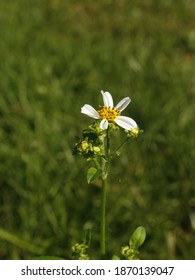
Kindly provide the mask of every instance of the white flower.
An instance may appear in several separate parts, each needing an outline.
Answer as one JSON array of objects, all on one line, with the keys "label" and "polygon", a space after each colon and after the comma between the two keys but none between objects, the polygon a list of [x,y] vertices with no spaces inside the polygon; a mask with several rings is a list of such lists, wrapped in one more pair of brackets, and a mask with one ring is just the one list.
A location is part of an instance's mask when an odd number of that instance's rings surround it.
[{"label": "white flower", "polygon": [[94,109],[91,105],[85,104],[81,109],[81,113],[85,114],[95,119],[101,119],[100,126],[100,128],[104,130],[108,128],[109,121],[110,122],[114,122],[121,127],[127,130],[130,130],[138,127],[135,121],[129,117],[123,116],[120,115],[123,110],[127,107],[130,102],[131,101],[129,97],[126,97],[119,102],[116,106],[114,106],[113,101],[113,99],[110,93],[108,92],[101,91],[102,97],[103,95],[103,100],[104,106],[100,106],[100,108],[98,111]]}]

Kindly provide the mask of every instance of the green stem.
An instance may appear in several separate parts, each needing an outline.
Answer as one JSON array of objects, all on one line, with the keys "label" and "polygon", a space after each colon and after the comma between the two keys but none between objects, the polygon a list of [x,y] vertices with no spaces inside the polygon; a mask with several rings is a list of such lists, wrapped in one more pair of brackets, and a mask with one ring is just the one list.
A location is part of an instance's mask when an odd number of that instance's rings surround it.
[{"label": "green stem", "polygon": [[105,161],[102,165],[102,181],[101,200],[101,216],[100,235],[100,245],[101,255],[103,259],[106,253],[106,200],[107,184],[107,180],[109,164],[110,152],[110,146],[109,133],[109,129],[107,129],[107,132],[105,142],[105,153],[106,163]]},{"label": "green stem", "polygon": [[101,227],[100,238],[100,242],[101,256],[104,257],[106,253],[106,237],[105,239],[106,233],[106,228],[105,230],[106,224],[106,194],[107,184],[106,179],[102,179],[102,185],[101,202]]},{"label": "green stem", "polygon": [[106,156],[108,161],[109,161],[110,151],[110,143],[109,132],[109,128],[108,126],[106,137]]},{"label": "green stem", "polygon": [[99,169],[101,168],[99,163],[96,157],[95,159],[94,157],[93,161],[96,168]]},{"label": "green stem", "polygon": [[110,156],[112,157],[113,156],[129,141],[130,138],[126,138],[119,146]]}]

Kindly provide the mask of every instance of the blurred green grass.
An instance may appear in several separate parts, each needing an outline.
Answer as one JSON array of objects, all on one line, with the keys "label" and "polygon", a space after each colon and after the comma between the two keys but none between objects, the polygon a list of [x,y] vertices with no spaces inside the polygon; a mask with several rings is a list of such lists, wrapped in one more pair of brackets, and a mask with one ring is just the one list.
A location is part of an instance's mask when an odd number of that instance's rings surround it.
[{"label": "blurred green grass", "polygon": [[112,163],[107,212],[108,230],[108,251],[110,255],[118,253],[121,246],[127,244],[130,235],[138,225],[143,225],[147,231],[147,239],[141,251],[141,259],[195,259],[195,253],[195,198],[194,177],[195,155],[194,137],[195,85],[195,22],[194,18],[195,6],[194,1],[179,0],[176,4],[169,0],[157,1],[152,0],[144,1],[121,1],[101,0],[95,3],[91,1],[29,0],[8,1],[2,0],[0,6],[0,145],[0,259],[28,259],[40,253],[68,257],[72,244],[82,240],[84,228],[88,223],[92,225],[92,236],[93,240],[91,250],[94,254],[94,258],[98,258],[100,189],[95,185],[86,185],[86,172],[89,165],[79,158],[72,156],[72,149],[81,132],[92,121],[80,113],[80,109],[86,102],[96,107],[101,103],[100,89],[111,91],[116,102],[128,95],[133,101],[124,113],[134,119],[145,132],[137,140],[133,140],[125,149],[118,161]]}]

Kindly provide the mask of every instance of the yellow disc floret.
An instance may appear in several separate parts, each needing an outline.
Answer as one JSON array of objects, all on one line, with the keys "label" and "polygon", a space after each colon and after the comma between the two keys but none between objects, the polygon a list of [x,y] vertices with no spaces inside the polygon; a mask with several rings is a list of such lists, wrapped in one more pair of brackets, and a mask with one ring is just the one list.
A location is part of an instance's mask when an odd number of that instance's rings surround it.
[{"label": "yellow disc floret", "polygon": [[116,118],[119,115],[120,111],[116,109],[107,107],[105,106],[100,106],[100,110],[99,108],[98,113],[101,119],[105,119],[109,121],[109,122],[113,122]]}]

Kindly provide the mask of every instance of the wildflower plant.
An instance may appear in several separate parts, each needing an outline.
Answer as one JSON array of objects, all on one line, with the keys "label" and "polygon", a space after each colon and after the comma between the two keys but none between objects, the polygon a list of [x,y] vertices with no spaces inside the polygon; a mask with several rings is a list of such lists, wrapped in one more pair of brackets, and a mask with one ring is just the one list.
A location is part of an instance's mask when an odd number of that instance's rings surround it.
[{"label": "wildflower plant", "polygon": [[[101,179],[101,209],[100,218],[101,222],[100,227],[100,253],[102,258],[105,258],[106,254],[106,196],[108,185],[107,181],[110,167],[110,162],[114,157],[119,156],[121,148],[132,138],[135,138],[142,132],[135,121],[129,117],[121,115],[123,111],[129,104],[131,100],[128,96],[124,98],[115,106],[113,100],[112,95],[108,92],[101,91],[103,99],[103,106],[99,106],[98,110],[94,109],[91,105],[85,104],[81,109],[81,113],[87,115],[95,120],[88,128],[83,130],[81,139],[75,144],[73,155],[80,155],[88,161],[92,162],[93,166],[88,169],[87,176],[87,183],[92,183],[98,179]],[[138,259],[138,248],[144,242],[145,236],[145,229],[142,227],[138,227],[133,234],[128,246],[122,247],[121,252],[121,259]],[[115,131],[119,131],[119,127],[123,129],[126,135],[125,140],[112,152],[110,143],[112,139],[111,134]],[[78,247],[84,248],[85,254],[88,247],[86,249],[86,241],[81,245],[73,246],[73,252],[78,252]],[[118,256],[114,255],[112,259],[120,259]],[[79,256],[84,254],[81,253]],[[87,258],[89,257],[87,253]]]}]

